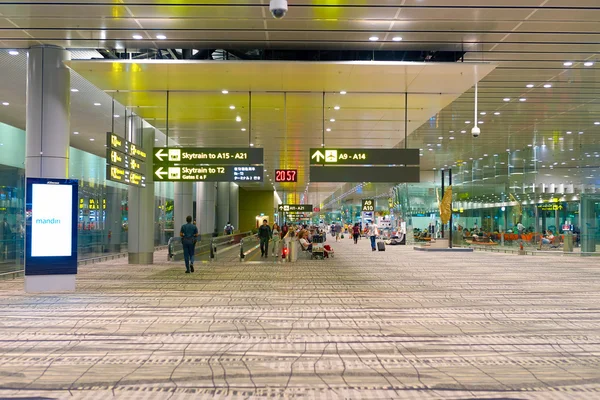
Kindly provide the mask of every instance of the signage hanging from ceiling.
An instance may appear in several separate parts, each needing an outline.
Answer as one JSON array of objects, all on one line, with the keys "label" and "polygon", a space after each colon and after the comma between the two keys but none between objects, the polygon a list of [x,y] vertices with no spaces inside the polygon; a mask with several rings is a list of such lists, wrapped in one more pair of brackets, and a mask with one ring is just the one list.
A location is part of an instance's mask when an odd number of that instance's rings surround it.
[{"label": "signage hanging from ceiling", "polygon": [[178,181],[201,182],[263,182],[263,170],[262,166],[167,166],[158,164],[154,166],[153,176],[155,181]]},{"label": "signage hanging from ceiling", "polygon": [[419,165],[420,162],[419,149],[350,149],[314,148],[310,148],[310,164],[313,165]]},{"label": "signage hanging from ceiling", "polygon": [[264,164],[264,153],[262,148],[200,148],[182,147],[172,148],[160,147],[153,150],[154,158],[154,164],[199,165],[260,165]]},{"label": "signage hanging from ceiling", "polygon": [[26,250],[25,275],[60,275],[77,273],[77,245],[78,181],[69,179],[27,178],[26,199]]},{"label": "signage hanging from ceiling", "polygon": [[147,154],[141,148],[109,131],[107,134],[106,176],[108,180],[121,183],[128,185],[142,187],[146,187],[146,164]]},{"label": "signage hanging from ceiling", "polygon": [[295,213],[308,213],[313,212],[313,205],[309,204],[280,204],[278,207],[278,211],[281,212],[290,214]]},{"label": "signage hanging from ceiling", "polygon": [[361,210],[364,212],[371,212],[375,210],[375,200],[373,199],[363,199],[362,202]]},{"label": "signage hanging from ceiling", "polygon": [[334,182],[345,183],[360,182],[383,183],[416,183],[420,182],[420,168],[415,166],[407,167],[350,167],[332,167],[310,166],[310,182]]},{"label": "signage hanging from ceiling", "polygon": [[278,182],[284,182],[286,183],[297,182],[298,176],[298,171],[295,169],[292,170],[288,169],[279,169],[275,170],[275,181]]},{"label": "signage hanging from ceiling", "polygon": [[566,208],[566,203],[543,203],[537,205],[538,210],[543,211],[561,211]]}]

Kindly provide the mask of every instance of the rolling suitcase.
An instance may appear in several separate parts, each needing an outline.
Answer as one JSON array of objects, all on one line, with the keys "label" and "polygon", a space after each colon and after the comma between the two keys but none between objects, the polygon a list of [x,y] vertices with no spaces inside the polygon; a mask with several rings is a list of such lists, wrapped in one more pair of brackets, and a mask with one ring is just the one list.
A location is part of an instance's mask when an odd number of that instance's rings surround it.
[{"label": "rolling suitcase", "polygon": [[382,241],[378,241],[377,243],[377,247],[378,251],[385,251],[385,243]]}]

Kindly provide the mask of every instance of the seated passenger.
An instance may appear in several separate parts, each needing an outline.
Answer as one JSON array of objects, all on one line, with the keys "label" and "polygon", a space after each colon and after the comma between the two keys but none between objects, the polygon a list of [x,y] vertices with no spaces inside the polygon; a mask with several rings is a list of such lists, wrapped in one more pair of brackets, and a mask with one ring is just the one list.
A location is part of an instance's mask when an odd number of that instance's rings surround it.
[{"label": "seated passenger", "polygon": [[308,235],[307,231],[304,230],[300,232],[299,237],[299,242],[303,249],[304,250],[308,251],[312,251],[312,244],[308,241],[307,237]]}]

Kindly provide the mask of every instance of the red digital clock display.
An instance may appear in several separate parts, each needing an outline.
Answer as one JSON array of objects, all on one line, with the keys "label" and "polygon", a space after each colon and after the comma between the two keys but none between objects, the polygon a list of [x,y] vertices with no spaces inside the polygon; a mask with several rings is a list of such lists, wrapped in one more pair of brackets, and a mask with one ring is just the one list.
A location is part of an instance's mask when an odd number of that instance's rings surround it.
[{"label": "red digital clock display", "polygon": [[297,182],[297,170],[275,170],[275,176],[276,182]]}]

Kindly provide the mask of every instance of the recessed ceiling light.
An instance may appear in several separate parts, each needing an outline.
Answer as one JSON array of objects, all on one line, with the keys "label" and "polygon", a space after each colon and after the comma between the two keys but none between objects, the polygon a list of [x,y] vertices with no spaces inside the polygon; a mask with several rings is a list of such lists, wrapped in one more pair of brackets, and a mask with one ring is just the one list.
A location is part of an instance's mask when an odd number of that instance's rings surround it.
[{"label": "recessed ceiling light", "polygon": [[134,38],[132,39],[139,40],[143,39],[143,36],[138,34],[134,34],[132,37]]},{"label": "recessed ceiling light", "polygon": [[478,124],[484,124],[484,121],[478,121]]},{"label": "recessed ceiling light", "polygon": [[340,106],[334,106],[334,110],[340,110]]},{"label": "recessed ceiling light", "polygon": [[227,90],[222,90],[222,94],[227,94],[230,92]]},{"label": "recessed ceiling light", "polygon": [[573,62],[567,61],[566,63],[565,61],[563,65],[568,67],[573,65]]},{"label": "recessed ceiling light", "polygon": [[95,106],[101,106],[101,103],[96,103],[98,102],[92,104]]},{"label": "recessed ceiling light", "polygon": [[533,145],[532,144],[528,144],[528,147],[532,147]]},{"label": "recessed ceiling light", "polygon": [[236,120],[237,122],[241,122],[242,120],[243,119],[239,116],[236,116]]},{"label": "recessed ceiling light", "polygon": [[500,115],[500,112],[494,112],[494,115]]},{"label": "recessed ceiling light", "polygon": [[470,121],[465,121],[465,124],[469,124],[472,122]]},{"label": "recessed ceiling light", "polygon": [[580,131],[579,134],[580,135],[584,134],[584,132]]},{"label": "recessed ceiling light", "polygon": [[566,133],[567,135],[571,135],[572,133],[572,131],[567,131]]},{"label": "recessed ceiling light", "polygon": [[11,103],[6,102],[2,102],[3,107],[4,106],[7,106]]},{"label": "recessed ceiling light", "polygon": [[527,84],[526,87],[528,88],[532,88],[535,86],[532,84]]},{"label": "recessed ceiling light", "polygon": [[246,131],[246,128],[241,128],[241,131]]},{"label": "recessed ceiling light", "polygon": [[344,95],[348,92],[344,91],[340,91],[341,96],[342,95]]},{"label": "recessed ceiling light", "polygon": [[8,52],[9,54],[14,56],[19,54],[19,52],[15,50],[11,50]]},{"label": "recessed ceiling light", "polygon": [[438,142],[437,147],[441,147],[441,143],[440,145]]},{"label": "recessed ceiling light", "polygon": [[254,144],[252,143],[250,143],[250,147],[254,147]]},{"label": "recessed ceiling light", "polygon": [[483,111],[479,113],[481,114],[479,115],[486,115],[487,113]]},{"label": "recessed ceiling light", "polygon": [[163,34],[159,34],[155,36],[157,37],[156,38],[160,40],[164,40],[168,38]]},{"label": "recessed ceiling light", "polygon": [[508,98],[504,98],[503,100],[504,102],[508,102],[512,99]]},{"label": "recessed ceiling light", "polygon": [[440,140],[443,140],[443,136],[441,136],[437,138]]},{"label": "recessed ceiling light", "polygon": [[79,92],[79,90],[75,88],[71,88],[70,91],[76,93],[74,92]]},{"label": "recessed ceiling light", "polygon": [[72,133],[75,135],[78,135],[79,133],[80,132],[76,131]]},{"label": "recessed ceiling light", "polygon": [[234,105],[230,105],[229,107],[232,111],[233,110],[236,108]]},{"label": "recessed ceiling light", "polygon": [[544,88],[551,88],[552,86],[552,84],[544,84]]},{"label": "recessed ceiling light", "polygon": [[326,131],[329,132],[331,131],[331,128],[327,128]]},{"label": "recessed ceiling light", "polygon": [[403,38],[399,36],[396,36],[392,38],[393,41],[398,42],[403,40]]},{"label": "recessed ceiling light", "polygon": [[332,118],[331,120],[330,118],[330,122],[335,122],[336,120]]},{"label": "recessed ceiling light", "polygon": [[593,123],[595,124],[593,125],[600,125],[600,122],[598,121]]},{"label": "recessed ceiling light", "polygon": [[91,141],[95,141],[95,139],[93,138],[88,139]]},{"label": "recessed ceiling light", "polygon": [[116,114],[112,116],[115,118],[119,118],[121,116],[117,114]]},{"label": "recessed ceiling light", "polygon": [[519,101],[524,102],[528,99],[525,98],[520,98]]},{"label": "recessed ceiling light", "polygon": [[589,67],[593,66],[594,64],[594,62],[586,62],[585,61],[584,66]]},{"label": "recessed ceiling light", "polygon": [[466,133],[466,130],[462,130],[461,133],[464,133],[462,134]]},{"label": "recessed ceiling light", "polygon": [[370,38],[369,36],[369,41],[378,41],[379,39],[379,37],[375,36],[371,36]]},{"label": "recessed ceiling light", "polygon": [[451,137],[450,135],[449,140],[454,140],[455,139],[452,135]]}]

